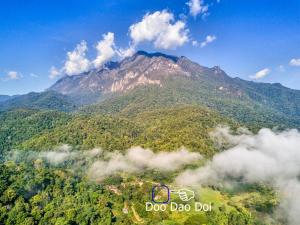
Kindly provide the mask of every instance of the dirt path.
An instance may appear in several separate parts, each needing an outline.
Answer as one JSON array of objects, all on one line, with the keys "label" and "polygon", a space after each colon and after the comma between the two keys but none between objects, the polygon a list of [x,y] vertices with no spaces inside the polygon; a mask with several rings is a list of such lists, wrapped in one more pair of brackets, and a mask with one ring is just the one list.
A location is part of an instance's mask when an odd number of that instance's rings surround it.
[{"label": "dirt path", "polygon": [[134,207],[134,205],[131,206],[131,207],[135,220],[139,223],[144,223],[143,219],[139,216]]}]

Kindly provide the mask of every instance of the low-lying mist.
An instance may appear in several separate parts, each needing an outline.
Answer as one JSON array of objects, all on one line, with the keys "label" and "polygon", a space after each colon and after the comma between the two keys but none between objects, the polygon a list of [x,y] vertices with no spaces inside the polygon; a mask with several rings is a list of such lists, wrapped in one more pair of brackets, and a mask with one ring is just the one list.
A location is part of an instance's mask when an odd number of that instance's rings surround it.
[{"label": "low-lying mist", "polygon": [[30,151],[12,151],[6,158],[6,160],[12,160],[16,161],[25,160],[30,161],[38,159],[43,159],[50,165],[61,167],[68,166],[75,169],[77,167],[84,165],[86,174],[91,180],[101,181],[110,175],[114,175],[120,172],[135,173],[140,173],[146,170],[155,170],[163,172],[172,172],[181,169],[185,166],[197,162],[203,158],[199,153],[191,152],[184,148],[170,152],[154,152],[149,149],[145,149],[141,147],[133,147],[123,152],[119,151],[110,152],[104,151],[100,148],[95,148],[91,150],[83,151],[74,150],[71,146],[65,144],[55,148],[51,151],[36,152]]},{"label": "low-lying mist", "polygon": [[97,180],[101,180],[107,176],[111,175],[117,172],[140,172],[147,169],[155,169],[161,171],[174,171],[179,169],[183,166],[196,162],[202,158],[199,153],[190,152],[183,148],[179,150],[172,152],[161,152],[155,153],[149,149],[144,149],[140,147],[134,147],[127,150],[124,154],[117,152],[112,153],[105,156],[103,160],[99,160],[93,163],[88,171],[88,175],[93,179]]},{"label": "low-lying mist", "polygon": [[[162,172],[169,172],[176,171],[179,173],[174,182],[176,186],[184,186],[197,187],[205,185],[236,185],[237,181],[247,184],[264,183],[274,188],[280,195],[280,205],[278,209],[281,214],[283,211],[291,225],[299,224],[300,204],[300,133],[296,130],[289,130],[281,132],[276,132],[269,129],[261,129],[257,134],[253,134],[246,129],[240,129],[234,134],[228,127],[220,127],[210,134],[218,147],[223,150],[211,159],[206,161],[205,165],[199,163],[205,161],[199,153],[191,152],[184,148],[170,152],[154,152],[149,149],[144,149],[140,147],[134,147],[122,152],[118,151],[110,152],[104,151],[100,148],[96,148],[88,151],[81,151],[75,150],[66,144],[47,152],[26,152],[14,151],[6,158],[9,160],[18,160],[21,156],[25,154],[27,159],[33,160],[38,158],[43,159],[51,166],[68,166],[74,168],[80,168],[83,175],[94,181],[101,182],[106,178],[113,175],[124,172],[129,173],[142,173],[148,170],[156,170]],[[186,169],[186,165],[194,165],[193,169]],[[197,165],[203,165],[197,168],[194,167]]]},{"label": "low-lying mist", "polygon": [[246,183],[251,183],[262,182],[270,185],[280,192],[281,198],[280,208],[285,211],[290,225],[300,224],[299,220],[300,210],[300,183],[299,179],[300,175],[300,133],[296,130],[290,130],[278,133],[268,129],[262,129],[256,134],[252,134],[246,130],[237,135],[233,135],[229,128],[217,128],[212,137],[220,144],[225,143],[230,146],[228,149],[216,155],[202,167],[196,169],[183,171],[176,179],[177,184],[188,186],[196,186],[208,184],[228,183],[232,178],[241,179]]}]

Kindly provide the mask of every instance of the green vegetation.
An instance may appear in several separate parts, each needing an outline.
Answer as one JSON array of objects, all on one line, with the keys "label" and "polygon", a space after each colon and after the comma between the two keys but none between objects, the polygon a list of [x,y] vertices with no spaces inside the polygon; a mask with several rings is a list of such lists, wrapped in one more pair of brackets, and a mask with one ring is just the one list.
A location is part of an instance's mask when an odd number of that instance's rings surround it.
[{"label": "green vegetation", "polygon": [[[259,84],[255,87],[242,82],[243,93],[238,88],[226,86],[226,81],[217,83],[212,80],[205,84],[190,79],[176,78],[165,83],[163,88],[156,86],[141,87],[121,95],[111,96],[99,103],[81,108],[79,111],[67,112],[77,109],[70,99],[50,92],[29,95],[20,99],[13,98],[4,102],[1,109],[11,109],[0,112],[0,150],[1,154],[0,173],[0,224],[70,224],[140,224],[183,225],[203,224],[210,225],[277,224],[271,218],[280,201],[277,195],[270,187],[261,184],[247,185],[241,183],[235,188],[228,189],[218,186],[204,186],[196,190],[197,200],[213,203],[213,210],[209,212],[146,212],[144,203],[150,200],[151,186],[159,182],[171,184],[180,171],[172,172],[163,172],[152,170],[129,174],[122,172],[99,181],[90,180],[86,172],[97,157],[88,159],[78,158],[59,164],[52,164],[40,155],[44,151],[54,151],[55,147],[65,144],[71,145],[74,151],[78,150],[82,153],[95,147],[101,147],[105,152],[124,151],[133,146],[139,146],[151,149],[155,152],[176,150],[182,147],[194,152],[198,152],[205,157],[199,164],[212,157],[221,150],[215,146],[208,134],[218,125],[227,125],[234,129],[240,126],[247,126],[254,132],[263,127],[277,127],[281,129],[289,127],[300,127],[298,109],[293,103],[285,104],[281,111],[280,100],[270,100],[278,88],[283,91],[280,98],[286,100],[293,97],[293,93],[277,86],[272,86],[274,92],[265,92],[260,88],[270,88]],[[55,109],[60,111],[51,111],[45,109]],[[222,85],[222,91],[217,88]],[[289,114],[283,114],[287,110]]]},{"label": "green vegetation", "polygon": [[[139,181],[135,176],[121,176],[109,177],[100,184],[87,180],[81,170],[70,165],[62,167],[53,166],[42,160],[38,159],[34,161],[24,159],[20,163],[9,161],[1,165],[0,202],[0,224],[7,224],[127,224],[198,224],[202,222],[209,225],[222,224],[227,225],[256,224],[256,212],[257,206],[264,202],[275,201],[272,194],[265,195],[265,191],[261,193],[259,189],[256,191],[252,190],[247,196],[238,193],[234,196],[207,187],[203,189],[199,190],[201,202],[213,201],[213,210],[207,213],[201,212],[188,212],[184,213],[175,211],[155,212],[149,212],[145,211],[145,202],[149,201],[152,181],[141,177]],[[272,210],[276,204],[271,203],[266,205],[266,210]],[[259,213],[265,210],[259,209]]]},{"label": "green vegetation", "polygon": [[16,96],[11,97],[6,99],[5,101],[1,101],[1,97],[0,100],[0,111],[12,110],[15,109],[24,108],[37,109],[52,110],[67,111],[71,111],[76,109],[76,105],[73,100],[69,97],[52,91],[48,91],[39,93],[32,92],[24,95]]},{"label": "green vegetation", "polygon": [[18,144],[35,136],[41,133],[46,130],[49,130],[55,127],[66,123],[70,119],[70,115],[64,113],[53,111],[44,111],[29,109],[19,109],[19,110],[0,112],[0,152],[3,156],[3,152],[15,148]]},{"label": "green vegetation", "polygon": [[150,148],[156,151],[172,151],[180,148],[183,146],[193,151],[197,151],[207,156],[212,156],[216,150],[213,146],[212,142],[209,136],[209,132],[214,128],[220,124],[237,125],[232,121],[218,115],[218,114],[207,109],[196,106],[183,106],[172,109],[165,109],[157,110],[141,113],[129,118],[106,115],[93,114],[92,116],[82,115],[76,115],[66,124],[59,125],[52,129],[44,132],[19,144],[18,149],[27,149],[39,151],[52,149],[55,146],[66,144],[83,149],[90,149],[96,147],[101,147],[105,150],[111,151],[116,150],[125,150],[133,146],[141,146],[145,148]]},{"label": "green vegetation", "polygon": [[[233,86],[225,81],[212,80],[206,81],[189,79],[179,76],[175,78],[166,80],[163,84],[162,88],[156,85],[144,86],[135,89],[119,96],[111,97],[97,104],[86,106],[80,109],[81,112],[90,113],[115,114],[126,116],[131,116],[146,111],[183,105],[194,105],[205,106],[213,110],[217,111],[222,115],[233,119],[253,130],[258,130],[259,128],[264,127],[283,129],[291,127],[295,128],[300,128],[300,110],[298,104],[296,104],[298,97],[298,91],[294,91],[283,87],[279,88],[275,85],[265,84],[256,84],[252,82],[241,81],[233,79],[240,83],[238,86]],[[264,89],[271,90],[270,92],[266,91],[261,91]],[[276,98],[273,95],[279,94]],[[220,91],[219,87],[224,87]],[[208,79],[207,77],[202,79]]]},{"label": "green vegetation", "polygon": [[135,113],[121,112],[117,113],[69,114],[63,112],[22,109],[0,113],[2,156],[9,155],[13,149],[23,150],[12,158],[8,156],[3,158],[0,167],[0,224],[127,224],[184,224],[188,225],[201,223],[210,225],[221,224],[227,225],[238,224],[259,224],[271,215],[278,203],[277,195],[271,190],[260,185],[248,187],[241,190],[227,190],[212,186],[208,186],[198,190],[201,202],[213,202],[213,210],[209,212],[190,212],[186,213],[166,211],[162,213],[145,211],[145,202],[150,200],[151,186],[157,182],[170,183],[177,173],[165,173],[157,171],[147,171],[143,173],[131,174],[121,173],[117,175],[111,176],[100,182],[89,180],[86,170],[97,157],[90,160],[77,158],[67,163],[54,165],[39,157],[38,152],[50,150],[62,144],[71,144],[75,149],[86,150],[96,147],[101,147],[106,151],[123,150],[138,145],[158,151],[172,151],[184,146],[192,151],[196,151],[207,157],[211,157],[219,150],[215,148],[209,136],[209,132],[220,124],[226,124],[234,128],[238,127],[238,123],[204,107],[183,105],[176,105],[172,107],[139,111]]}]

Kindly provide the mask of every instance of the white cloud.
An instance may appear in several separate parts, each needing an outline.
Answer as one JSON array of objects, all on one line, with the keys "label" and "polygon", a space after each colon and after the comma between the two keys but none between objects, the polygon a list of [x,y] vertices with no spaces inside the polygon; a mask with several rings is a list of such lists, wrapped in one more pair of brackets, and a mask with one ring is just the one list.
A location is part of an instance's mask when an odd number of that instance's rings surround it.
[{"label": "white cloud", "polygon": [[114,37],[114,33],[108,32],[108,33],[103,35],[103,40],[99,41],[96,47],[97,51],[97,56],[95,60],[93,61],[95,68],[99,68],[101,66],[106,62],[112,58],[115,54],[116,53],[114,49],[115,48]]},{"label": "white cloud", "polygon": [[54,79],[59,76],[61,75],[61,71],[59,71],[56,67],[52,66],[49,71],[49,77],[50,79]]},{"label": "white cloud", "polygon": [[147,169],[156,169],[162,171],[172,171],[180,169],[184,165],[190,164],[201,159],[201,155],[198,153],[189,152],[188,150],[184,149],[172,152],[163,152],[155,153],[149,149],[145,149],[138,147],[134,147],[127,150],[125,154],[114,152],[105,156],[106,160],[99,160],[93,163],[88,172],[89,178],[102,181],[106,176],[112,175],[118,172],[140,172]]},{"label": "white cloud", "polygon": [[205,40],[202,42],[201,41],[200,47],[202,48],[206,46],[207,44],[211,43],[217,39],[216,36],[212,35],[207,35]]},{"label": "white cloud", "polygon": [[100,156],[103,152],[104,151],[100,148],[95,148],[91,150],[89,150],[84,152],[87,156],[94,157]]},{"label": "white cloud", "polygon": [[[100,148],[96,148],[86,151],[78,151],[73,149],[70,145],[66,144],[59,146],[51,151],[45,151],[38,154],[35,152],[28,153],[29,158],[42,158],[54,165],[58,165],[73,160],[75,166],[79,166],[86,162],[92,163],[88,168],[87,173],[90,179],[100,181],[106,178],[119,172],[125,172],[129,173],[142,172],[146,170],[158,170],[163,172],[168,171],[175,171],[181,168],[185,165],[192,164],[202,159],[202,156],[198,153],[189,151],[183,148],[172,152],[161,152],[155,153],[149,149],[144,149],[140,147],[133,147],[129,149],[123,154],[117,151],[111,152],[105,152]],[[21,152],[13,151],[7,160],[15,160],[20,157]]]},{"label": "white cloud", "polygon": [[154,43],[155,47],[163,49],[174,49],[179,46],[181,46],[188,41],[188,37],[187,35],[188,31],[185,28],[185,23],[181,21],[177,21],[174,25],[169,25],[166,30],[165,32],[158,36],[158,37]]},{"label": "white cloud", "polygon": [[198,160],[202,158],[198,153],[196,153],[190,152],[185,149],[181,149],[177,151],[173,152],[163,152],[155,153],[152,151],[148,149],[144,149],[139,147],[137,147],[129,149],[126,156],[131,162],[140,167],[144,167],[152,169],[157,169],[163,171],[171,171],[179,169],[182,166]]},{"label": "white cloud", "polygon": [[148,41],[153,42],[156,48],[165,49],[174,49],[179,46],[181,46],[188,41],[188,29],[186,29],[186,25],[182,20],[175,21],[173,14],[165,10],[161,11],[157,11],[151,14],[146,14],[141,21],[135,24],[131,25],[129,29],[130,31],[130,37],[132,38],[133,46],[137,46],[140,42]]},{"label": "white cloud", "polygon": [[60,75],[64,73],[70,76],[79,74],[88,71],[92,68],[98,68],[113,57],[117,52],[115,49],[114,37],[114,33],[108,32],[107,34],[103,34],[103,39],[97,43],[96,47],[97,51],[97,55],[95,59],[91,62],[86,56],[88,49],[87,43],[84,40],[79,43],[74,50],[67,53],[67,59],[62,69],[58,69],[52,66],[50,70],[49,78],[53,79]]},{"label": "white cloud", "polygon": [[200,44],[195,40],[193,40],[192,43],[193,46],[198,46]]},{"label": "white cloud", "polygon": [[39,77],[38,75],[34,73],[30,73],[30,77],[36,78]]},{"label": "white cloud", "polygon": [[99,160],[93,163],[89,169],[88,174],[89,178],[95,180],[100,181],[104,179],[105,177],[110,176],[118,172],[134,172],[138,169],[131,164],[127,162],[123,155],[119,154],[114,154],[112,158],[109,161]]},{"label": "white cloud", "polygon": [[45,159],[52,164],[59,164],[64,162],[68,160],[74,153],[71,152],[72,149],[71,146],[64,144],[66,145],[62,145],[55,149],[53,150],[55,151],[49,151],[40,153],[40,156]]},{"label": "white cloud", "polygon": [[7,72],[7,75],[9,80],[15,80],[20,79],[20,74],[16,71],[11,71]]},{"label": "white cloud", "polygon": [[207,14],[208,12],[208,5],[204,5],[204,2],[201,0],[191,0],[186,4],[189,6],[190,14],[195,17],[199,14]]},{"label": "white cloud", "polygon": [[122,58],[124,58],[132,56],[136,51],[135,46],[131,45],[127,48],[119,48],[117,52],[118,55]]},{"label": "white cloud", "polygon": [[266,69],[263,69],[259,71],[254,75],[250,76],[251,79],[256,80],[260,79],[268,75],[269,73],[270,75],[271,70],[268,68],[264,68]]},{"label": "white cloud", "polygon": [[34,151],[27,151],[23,156],[24,152],[16,150],[15,150],[11,152],[7,155],[5,156],[6,160],[16,160],[25,159],[25,157],[30,160],[37,159],[43,159],[51,164],[56,165],[66,162],[68,162],[70,166],[72,164],[74,169],[76,169],[79,165],[81,170],[82,168],[83,170],[82,163],[93,162],[93,161],[98,159],[104,154],[101,148],[96,148],[89,150],[79,151],[75,149],[73,149],[71,145],[66,144],[62,144],[62,145],[56,147],[49,151],[43,151],[38,153]]},{"label": "white cloud", "polygon": [[81,41],[72,52],[68,52],[67,55],[67,59],[64,65],[64,69],[63,67],[64,72],[68,75],[73,75],[80,74],[80,73],[88,71],[90,68],[90,62],[86,57],[86,53],[88,49],[86,41]]},{"label": "white cloud", "polygon": [[67,160],[70,154],[71,153],[65,152],[60,152],[51,151],[43,153],[42,152],[41,157],[42,157],[46,159],[48,161],[53,164],[58,164],[63,162]]},{"label": "white cloud", "polygon": [[289,64],[292,66],[300,66],[300,58],[296,59],[297,58],[292,58],[294,59],[291,59]]},{"label": "white cloud", "polygon": [[227,128],[220,128],[214,133],[214,137],[230,145],[229,149],[215,155],[212,160],[202,167],[192,170],[186,170],[179,175],[176,180],[178,184],[190,186],[195,186],[207,184],[219,184],[220,180],[224,184],[228,183],[233,178],[242,179],[243,182],[250,183],[262,182],[271,185],[281,193],[280,209],[283,209],[290,224],[298,224],[298,217],[300,210],[300,195],[300,183],[299,179],[300,173],[300,133],[296,130],[292,130],[276,133],[269,129],[262,129],[256,134],[252,134],[248,132],[244,132],[238,135],[233,135],[231,131]]}]

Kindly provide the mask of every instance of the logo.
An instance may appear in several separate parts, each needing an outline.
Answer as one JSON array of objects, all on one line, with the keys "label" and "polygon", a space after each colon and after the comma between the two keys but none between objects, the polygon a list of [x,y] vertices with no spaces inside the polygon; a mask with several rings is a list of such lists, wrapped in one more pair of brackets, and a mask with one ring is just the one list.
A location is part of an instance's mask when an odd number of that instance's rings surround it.
[{"label": "logo", "polygon": [[171,193],[178,194],[180,199],[183,201],[188,201],[194,198],[195,196],[195,195],[194,191],[187,189],[183,188],[185,189],[173,190],[171,190]]},{"label": "logo", "polygon": [[194,198],[195,196],[195,195],[194,191],[190,190],[185,188],[176,190],[170,190],[168,186],[163,184],[159,185],[156,185],[152,187],[152,201],[155,203],[161,204],[165,204],[169,203],[170,199],[170,193],[177,194],[181,200],[186,202]]},{"label": "logo", "polygon": [[156,185],[152,187],[152,200],[154,203],[161,204],[165,204],[169,203],[170,199],[170,191],[169,187],[163,184],[159,185]]},{"label": "logo", "polygon": [[[177,189],[171,190],[170,189],[167,185],[161,184],[160,185],[156,185],[152,187],[151,198],[152,196],[152,201],[150,202],[146,202],[145,206],[146,211],[165,211],[168,209],[171,211],[184,212],[188,212],[194,210],[195,212],[204,211],[202,212],[207,212],[212,210],[212,202],[206,203],[195,201],[189,201],[195,198],[195,192],[186,188]],[[171,197],[174,197],[174,195],[178,195],[179,199],[183,202],[180,203],[175,201],[171,201]]]}]

